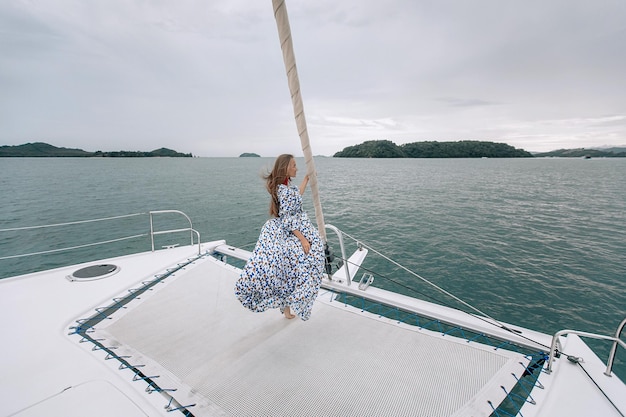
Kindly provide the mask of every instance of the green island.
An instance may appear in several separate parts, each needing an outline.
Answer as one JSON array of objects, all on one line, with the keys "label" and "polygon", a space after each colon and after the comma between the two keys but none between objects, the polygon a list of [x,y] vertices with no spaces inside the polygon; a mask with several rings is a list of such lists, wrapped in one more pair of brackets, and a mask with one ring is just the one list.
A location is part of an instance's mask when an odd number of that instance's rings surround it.
[{"label": "green island", "polygon": [[336,153],[333,157],[368,158],[480,158],[484,157],[499,158],[509,158],[532,157],[531,153],[511,146],[507,144],[482,141],[439,142],[435,141],[415,142],[398,145],[388,140],[372,140],[358,145],[346,147],[341,151]]},{"label": "green island", "polygon": [[20,145],[10,146],[0,146],[0,157],[192,157],[192,153],[180,153],[170,149],[162,148],[148,152],[136,151],[120,151],[104,152],[102,151],[90,152],[80,149],[57,147],[46,143],[38,142]]},{"label": "green island", "polygon": [[561,149],[553,151],[540,153],[535,153],[534,156],[539,157],[559,157],[592,158],[619,157],[626,157],[626,148],[622,147],[613,147],[615,148],[595,149],[584,148],[568,149]]},{"label": "green island", "polygon": [[398,145],[388,140],[370,140],[358,145],[349,146],[334,154],[334,157],[357,158],[516,158],[539,157],[580,157],[584,158],[597,157],[626,157],[626,148],[586,149],[564,149],[543,153],[532,153],[507,144],[487,141],[448,141],[444,142],[432,141],[415,142]]},{"label": "green island", "polygon": [[245,157],[259,157],[261,156],[255,153],[243,153],[239,155],[240,158]]}]

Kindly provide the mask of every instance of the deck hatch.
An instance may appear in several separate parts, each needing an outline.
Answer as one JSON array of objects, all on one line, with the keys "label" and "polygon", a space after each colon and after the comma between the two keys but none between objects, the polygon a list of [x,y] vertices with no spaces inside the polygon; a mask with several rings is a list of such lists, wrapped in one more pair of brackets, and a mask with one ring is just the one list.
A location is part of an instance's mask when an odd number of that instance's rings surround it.
[{"label": "deck hatch", "polygon": [[111,264],[99,264],[82,268],[75,271],[70,275],[67,276],[67,279],[71,281],[87,281],[101,279],[109,277],[119,272],[121,267]]}]

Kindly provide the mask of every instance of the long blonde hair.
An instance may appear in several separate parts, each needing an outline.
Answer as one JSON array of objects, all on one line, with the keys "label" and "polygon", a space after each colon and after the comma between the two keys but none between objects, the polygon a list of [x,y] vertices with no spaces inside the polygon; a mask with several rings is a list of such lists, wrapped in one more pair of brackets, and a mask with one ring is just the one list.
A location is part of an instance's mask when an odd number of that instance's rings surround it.
[{"label": "long blonde hair", "polygon": [[276,159],[272,171],[262,177],[266,180],[266,188],[271,197],[270,206],[270,214],[275,217],[279,217],[279,202],[277,194],[277,190],[279,185],[290,181],[290,178],[288,174],[288,168],[290,161],[295,157],[290,154],[281,154]]}]

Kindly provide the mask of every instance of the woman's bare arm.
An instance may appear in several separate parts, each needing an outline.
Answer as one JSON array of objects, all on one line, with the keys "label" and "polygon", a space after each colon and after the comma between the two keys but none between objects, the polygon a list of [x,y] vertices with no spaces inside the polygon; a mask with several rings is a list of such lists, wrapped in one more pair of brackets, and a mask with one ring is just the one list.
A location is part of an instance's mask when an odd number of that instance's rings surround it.
[{"label": "woman's bare arm", "polygon": [[292,232],[300,241],[303,248],[304,253],[307,255],[310,249],[310,243],[303,235],[299,230],[293,230]]},{"label": "woman's bare arm", "polygon": [[305,175],[299,189],[300,194],[303,195],[309,180],[309,175]]}]

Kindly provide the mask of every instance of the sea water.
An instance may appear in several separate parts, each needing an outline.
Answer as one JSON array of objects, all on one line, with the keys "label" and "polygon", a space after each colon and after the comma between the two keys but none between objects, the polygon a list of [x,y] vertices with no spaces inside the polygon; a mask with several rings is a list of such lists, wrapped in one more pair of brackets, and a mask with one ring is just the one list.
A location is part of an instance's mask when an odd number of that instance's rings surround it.
[{"label": "sea water", "polygon": [[[626,159],[529,158],[521,159],[350,159],[315,157],[325,221],[412,271],[414,276],[372,252],[363,267],[375,276],[375,285],[424,299],[459,307],[459,303],[435,290],[426,281],[440,287],[493,318],[552,334],[560,329],[573,329],[612,335],[626,314]],[[251,250],[268,215],[269,198],[260,175],[272,165],[273,158],[0,158],[0,229],[53,224],[168,209],[184,211],[191,218],[203,241],[224,239],[230,244]],[[0,232],[0,258],[147,233],[150,223],[145,219],[130,218],[113,227],[107,222],[33,230]],[[0,278],[127,253],[150,249],[149,238],[142,238],[58,253],[0,260]],[[626,378],[626,351],[618,350],[616,373]],[[605,361],[610,347],[605,342],[589,342]],[[329,242],[336,256],[340,255],[337,239],[329,232]],[[309,189],[305,194],[306,210],[315,217]],[[304,161],[298,157],[299,173],[294,182],[298,185],[305,170]]]}]

